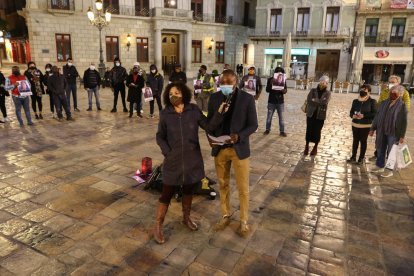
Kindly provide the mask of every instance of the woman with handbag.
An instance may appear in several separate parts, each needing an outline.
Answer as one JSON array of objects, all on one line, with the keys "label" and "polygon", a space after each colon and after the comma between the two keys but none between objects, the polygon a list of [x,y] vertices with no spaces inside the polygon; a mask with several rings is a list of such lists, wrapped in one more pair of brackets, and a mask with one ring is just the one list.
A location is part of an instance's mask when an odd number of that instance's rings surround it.
[{"label": "woman with handbag", "polygon": [[325,75],[319,79],[319,83],[317,88],[312,88],[309,93],[307,97],[306,115],[307,117],[306,140],[304,155],[309,155],[309,142],[315,143],[310,155],[314,157],[317,153],[317,149],[321,138],[321,132],[326,118],[327,108],[329,102],[331,97],[331,92],[327,89],[329,81],[329,77]]},{"label": "woman with handbag", "polygon": [[[377,111],[377,104],[376,100],[370,97],[371,91],[371,85],[365,84],[361,86],[359,93],[359,97],[353,101],[352,106],[350,112],[350,116],[352,119],[352,127],[353,139],[352,154],[351,158],[346,161],[349,163],[356,163],[360,165],[364,163],[367,146],[367,140],[371,125]],[[361,144],[360,154],[357,163],[356,157],[359,144]]]}]

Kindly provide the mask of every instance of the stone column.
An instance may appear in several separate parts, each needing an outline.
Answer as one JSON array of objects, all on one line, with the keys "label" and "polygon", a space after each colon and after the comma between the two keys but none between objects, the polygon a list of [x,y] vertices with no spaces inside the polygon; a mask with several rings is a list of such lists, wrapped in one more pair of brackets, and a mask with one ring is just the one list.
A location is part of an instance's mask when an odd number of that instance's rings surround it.
[{"label": "stone column", "polygon": [[161,28],[156,28],[155,31],[155,40],[154,38],[155,44],[155,63],[159,71],[162,71],[162,52],[161,33]]},{"label": "stone column", "polygon": [[186,47],[185,54],[186,52],[185,63],[185,70],[187,74],[187,76],[191,76],[191,67],[192,59],[191,61],[192,49],[192,33],[191,31],[187,31],[186,34]]}]

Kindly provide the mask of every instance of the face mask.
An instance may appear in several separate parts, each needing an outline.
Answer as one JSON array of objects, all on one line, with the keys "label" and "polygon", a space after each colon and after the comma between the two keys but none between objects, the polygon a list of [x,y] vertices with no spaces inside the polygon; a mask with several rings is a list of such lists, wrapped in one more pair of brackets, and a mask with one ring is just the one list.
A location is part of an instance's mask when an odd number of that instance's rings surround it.
[{"label": "face mask", "polygon": [[395,93],[391,93],[390,95],[390,99],[393,101],[397,99],[398,99],[399,95]]},{"label": "face mask", "polygon": [[35,68],[37,67],[33,66],[28,67],[32,70],[37,69]]},{"label": "face mask", "polygon": [[138,71],[136,70],[133,71],[134,74],[138,74]]},{"label": "face mask", "polygon": [[69,67],[73,65],[73,63],[69,63],[71,62],[67,63],[67,64]]},{"label": "face mask", "polygon": [[14,71],[11,73],[15,76],[19,76],[20,74],[20,72],[18,71]]},{"label": "face mask", "polygon": [[115,65],[118,66],[120,66],[120,63],[117,62]]},{"label": "face mask", "polygon": [[177,96],[173,95],[169,97],[170,101],[173,106],[176,106],[182,103],[182,98],[181,96]]},{"label": "face mask", "polygon": [[203,73],[201,69],[200,68],[199,72],[201,75]]},{"label": "face mask", "polygon": [[90,68],[90,70],[95,70],[95,66],[92,65],[88,68]]},{"label": "face mask", "polygon": [[151,70],[151,71],[154,75],[156,72],[156,70]]},{"label": "face mask", "polygon": [[322,90],[326,89],[327,87],[327,85],[323,84],[319,84],[319,88]]},{"label": "face mask", "polygon": [[359,93],[361,97],[366,97],[368,93],[365,91],[363,90],[362,89]]},{"label": "face mask", "polygon": [[49,68],[44,69],[47,71],[45,72],[50,72],[52,70]]},{"label": "face mask", "polygon": [[231,85],[221,85],[220,87],[221,91],[223,94],[224,95],[227,97],[231,94],[233,93],[233,86]]},{"label": "face mask", "polygon": [[388,85],[389,89],[390,89],[396,85],[397,84],[391,83]]}]

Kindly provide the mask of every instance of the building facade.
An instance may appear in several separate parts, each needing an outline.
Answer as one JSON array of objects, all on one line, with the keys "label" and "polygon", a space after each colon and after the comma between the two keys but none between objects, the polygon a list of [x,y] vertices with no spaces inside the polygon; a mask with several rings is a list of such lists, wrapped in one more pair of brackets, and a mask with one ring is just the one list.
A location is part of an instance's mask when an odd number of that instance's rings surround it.
[{"label": "building facade", "polygon": [[414,31],[414,5],[413,1],[377,0],[361,0],[357,14],[357,18],[355,28],[357,37],[364,36],[365,40],[365,45],[363,54],[364,58],[364,63],[362,73],[362,79],[369,83],[387,82],[390,75],[394,74],[400,76],[403,82],[411,83],[413,75],[412,71],[413,59]]},{"label": "building facade", "polygon": [[[118,56],[128,69],[138,60],[144,69],[148,69],[150,64],[154,63],[168,73],[174,64],[180,63],[189,76],[193,76],[201,64],[206,64],[209,71],[216,69],[220,72],[225,64],[253,63],[254,50],[248,36],[254,29],[256,0],[179,0],[175,1],[165,0],[103,0],[104,10],[108,9],[112,15],[109,25],[103,29],[102,34],[104,58],[105,65],[112,67],[114,58]],[[78,67],[85,68],[92,62],[99,63],[99,30],[88,21],[87,12],[89,8],[94,6],[94,0],[27,0],[26,7],[20,14],[25,17],[28,26],[32,58],[41,67],[47,63],[63,64],[70,56]]]},{"label": "building facade", "polygon": [[356,14],[357,0],[259,0],[256,15],[256,27],[255,34],[250,37],[253,42],[255,51],[255,62],[261,70],[263,75],[270,75],[276,66],[281,66],[284,45],[289,32],[292,36],[291,67],[291,77],[298,78],[317,78],[326,73],[334,80],[344,81],[348,77],[351,58],[351,46]]}]

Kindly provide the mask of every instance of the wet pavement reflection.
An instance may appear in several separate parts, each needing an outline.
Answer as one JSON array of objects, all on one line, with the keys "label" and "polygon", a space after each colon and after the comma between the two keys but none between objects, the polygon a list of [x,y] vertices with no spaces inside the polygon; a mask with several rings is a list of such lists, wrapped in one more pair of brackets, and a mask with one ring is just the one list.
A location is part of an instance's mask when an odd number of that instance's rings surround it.
[{"label": "wet pavement reflection", "polygon": [[[136,185],[132,177],[144,156],[151,156],[154,164],[161,164],[162,156],[155,140],[157,119],[129,117],[124,113],[108,113],[112,102],[110,90],[102,90],[103,111],[86,112],[87,95],[79,91],[82,111],[75,114],[75,122],[59,122],[46,115],[44,120],[35,122],[35,126],[20,128],[14,119],[12,123],[0,126],[0,247],[0,275],[146,275],[150,274],[179,275],[412,275],[414,270],[414,194],[413,165],[387,179],[370,172],[370,164],[360,166],[347,164],[352,142],[351,124],[348,114],[354,94],[334,94],[322,134],[322,141],[316,157],[302,156],[306,121],[301,109],[307,91],[289,90],[285,111],[288,138],[279,137],[276,117],[271,133],[266,136],[262,135],[265,122],[267,94],[260,100],[259,131],[251,136],[250,226],[252,231],[246,239],[237,236],[238,214],[237,192],[232,181],[232,207],[234,211],[230,225],[223,232],[214,233],[211,227],[219,217],[218,198],[212,201],[200,195],[194,198],[193,217],[201,224],[199,231],[191,233],[181,224],[181,204],[174,201],[166,218],[165,231],[168,241],[162,246],[150,239],[158,193]],[[214,163],[205,136],[200,135],[207,176],[215,179]],[[414,124],[409,113],[409,126],[406,139],[409,145],[414,144]],[[370,156],[374,152],[372,140],[366,153]],[[144,110],[146,116],[149,108],[145,105]]]}]

